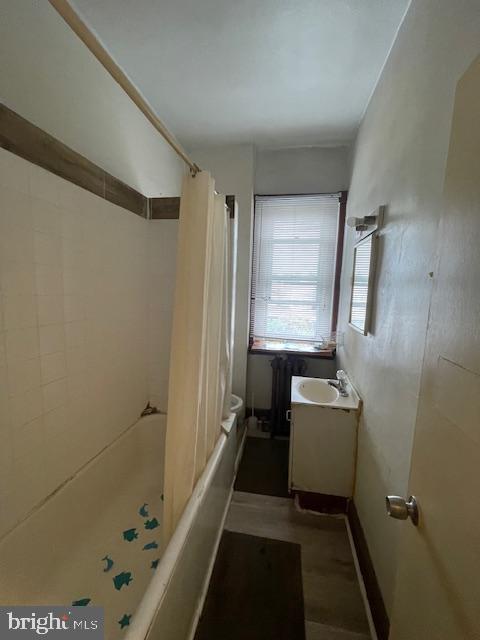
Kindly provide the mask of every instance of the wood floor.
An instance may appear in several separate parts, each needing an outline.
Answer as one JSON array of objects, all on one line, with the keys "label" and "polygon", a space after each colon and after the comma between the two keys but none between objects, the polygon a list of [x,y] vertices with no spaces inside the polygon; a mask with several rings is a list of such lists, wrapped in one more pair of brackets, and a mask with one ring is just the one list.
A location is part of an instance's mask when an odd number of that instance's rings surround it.
[{"label": "wood floor", "polygon": [[[315,514],[298,509],[288,492],[288,441],[264,440],[247,438],[245,450],[238,473],[233,496],[225,524],[223,543],[228,532],[256,537],[265,541],[280,541],[298,548],[300,556],[296,571],[290,568],[286,573],[276,574],[272,561],[262,573],[262,561],[252,561],[253,556],[236,544],[225,554],[218,554],[200,624],[197,629],[197,640],[215,640],[219,635],[244,640],[253,639],[251,619],[258,620],[258,628],[265,640],[281,637],[273,620],[281,616],[298,619],[290,614],[284,599],[300,602],[300,618],[306,624],[292,627],[289,640],[303,639],[304,630],[306,640],[369,640],[371,636],[358,581],[344,517]],[[224,606],[227,599],[233,598],[249,611]],[[275,561],[280,570],[284,562]],[[269,616],[269,610],[278,612]],[[258,605],[267,607],[264,612]]]},{"label": "wood floor", "polygon": [[225,525],[226,530],[299,544],[301,548],[301,557],[306,635],[306,640],[366,640],[371,638],[344,519],[298,512],[292,499],[235,491]]},{"label": "wood floor", "polygon": [[288,440],[248,437],[246,443],[241,463],[235,483],[235,490],[245,492],[272,496],[289,497],[288,488],[288,476],[289,444]]}]

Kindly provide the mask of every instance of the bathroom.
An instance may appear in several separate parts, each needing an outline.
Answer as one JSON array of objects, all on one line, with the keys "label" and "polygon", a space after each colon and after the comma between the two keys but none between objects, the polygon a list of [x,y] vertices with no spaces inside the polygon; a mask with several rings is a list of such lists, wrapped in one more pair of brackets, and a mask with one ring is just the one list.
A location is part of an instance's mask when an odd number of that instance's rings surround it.
[{"label": "bathroom", "polygon": [[257,638],[302,640],[473,639],[479,635],[478,594],[480,510],[477,506],[480,412],[479,278],[480,10],[477,0],[256,1],[162,0],[115,3],[111,0],[0,0],[0,626],[7,638],[6,613],[41,616],[55,608],[65,616],[94,616],[107,640]]}]

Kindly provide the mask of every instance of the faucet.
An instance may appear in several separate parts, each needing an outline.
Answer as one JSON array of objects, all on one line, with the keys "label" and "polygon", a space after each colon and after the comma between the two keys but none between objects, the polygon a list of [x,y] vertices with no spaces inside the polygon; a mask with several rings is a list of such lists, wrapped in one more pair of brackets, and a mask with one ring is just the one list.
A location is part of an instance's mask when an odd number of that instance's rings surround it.
[{"label": "faucet", "polygon": [[336,388],[339,392],[340,396],[345,397],[349,396],[347,389],[347,378],[346,374],[343,370],[339,370],[336,374],[336,380],[328,380],[328,384]]}]

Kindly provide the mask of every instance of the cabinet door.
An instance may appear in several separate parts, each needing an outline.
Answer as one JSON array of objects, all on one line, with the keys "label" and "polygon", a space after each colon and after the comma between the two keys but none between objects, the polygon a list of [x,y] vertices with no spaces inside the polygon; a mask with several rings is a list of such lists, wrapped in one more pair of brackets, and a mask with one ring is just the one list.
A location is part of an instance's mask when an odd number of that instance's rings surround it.
[{"label": "cabinet door", "polygon": [[357,419],[356,412],[304,405],[294,405],[292,412],[291,468],[291,488],[306,491],[348,497],[352,495],[353,490],[356,444],[356,429]]}]

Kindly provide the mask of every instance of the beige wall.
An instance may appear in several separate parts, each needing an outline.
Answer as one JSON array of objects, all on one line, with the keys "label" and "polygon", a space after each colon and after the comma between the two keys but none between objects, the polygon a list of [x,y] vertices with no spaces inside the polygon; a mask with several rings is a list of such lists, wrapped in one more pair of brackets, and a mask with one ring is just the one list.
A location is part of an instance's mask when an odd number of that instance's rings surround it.
[{"label": "beige wall", "polygon": [[347,189],[349,184],[351,151],[349,146],[327,147],[316,147],[307,147],[271,149],[259,150],[256,157],[255,182],[255,194],[293,194],[334,192]]},{"label": "beige wall", "polygon": [[347,322],[354,233],[346,235],[342,284],[340,327],[345,333],[345,346],[339,352],[340,362],[350,375],[365,402],[359,433],[358,469],[355,499],[387,608],[391,613],[398,557],[399,523],[385,516],[384,497],[387,493],[405,494],[407,490],[413,432],[417,410],[420,376],[432,283],[429,272],[435,270],[436,235],[456,83],[480,49],[480,11],[477,0],[413,0],[361,125],[355,149],[347,215],[365,215],[381,204],[387,204],[385,227],[382,234],[372,335],[364,337],[349,328]]},{"label": "beige wall", "polygon": [[251,248],[253,209],[254,165],[255,158],[253,145],[233,145],[229,146],[193,149],[191,152],[194,159],[201,167],[210,171],[215,180],[216,188],[222,193],[236,195],[238,204],[237,249],[237,272],[235,310],[234,350],[233,355],[233,374],[232,389],[234,393],[245,399],[246,385],[250,284],[251,260]]}]

